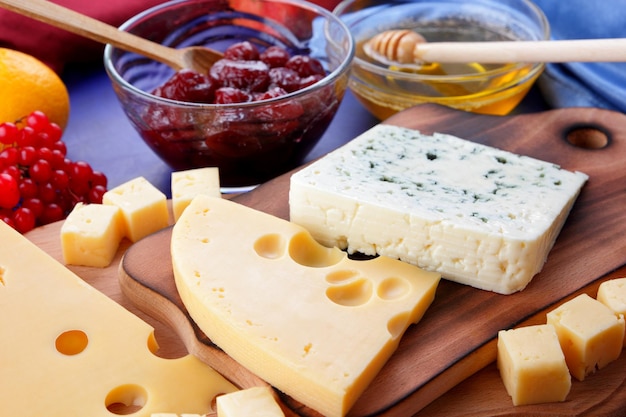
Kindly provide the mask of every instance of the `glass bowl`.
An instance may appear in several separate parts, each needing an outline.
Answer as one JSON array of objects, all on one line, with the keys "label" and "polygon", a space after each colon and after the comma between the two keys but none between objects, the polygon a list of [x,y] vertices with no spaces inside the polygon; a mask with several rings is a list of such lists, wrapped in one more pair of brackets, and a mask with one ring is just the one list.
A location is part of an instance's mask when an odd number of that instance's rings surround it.
[{"label": "glass bowl", "polygon": [[521,101],[544,68],[544,63],[483,64],[479,63],[453,64],[427,63],[419,71],[383,65],[374,61],[364,53],[363,44],[373,36],[386,30],[397,29],[411,29],[423,35],[428,42],[447,41],[549,40],[550,36],[549,24],[542,11],[528,0],[344,0],[332,11],[348,25],[355,40],[356,50],[349,82],[349,87],[361,103],[380,120],[385,119],[397,112],[421,103],[436,103],[454,108],[478,113],[500,115],[507,114]]},{"label": "glass bowl", "polygon": [[230,45],[247,40],[262,51],[272,45],[281,46],[292,54],[308,55],[321,61],[327,75],[323,79],[305,88],[276,98],[233,104],[202,104],[172,100],[156,96],[150,93],[171,77],[174,71],[165,65],[132,53],[107,45],[104,54],[105,68],[124,111],[142,138],[157,155],[175,170],[212,166],[219,167],[221,185],[226,188],[252,187],[296,167],[319,140],[336,113],[347,87],[350,64],[354,54],[354,44],[348,28],[328,10],[309,2],[297,0],[178,0],[164,3],[143,12],[124,23],[120,29],[172,47],[203,45],[223,51]]}]

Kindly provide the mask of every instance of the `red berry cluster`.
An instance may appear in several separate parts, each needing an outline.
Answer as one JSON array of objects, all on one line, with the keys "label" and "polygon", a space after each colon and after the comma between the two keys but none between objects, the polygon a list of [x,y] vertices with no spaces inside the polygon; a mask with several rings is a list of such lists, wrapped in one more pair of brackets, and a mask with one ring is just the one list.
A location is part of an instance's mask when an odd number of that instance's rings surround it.
[{"label": "red berry cluster", "polygon": [[262,52],[253,44],[247,41],[232,44],[225,52],[223,58],[213,64],[208,74],[201,74],[188,70],[177,71],[167,82],[153,90],[154,95],[180,101],[215,104],[230,104],[262,100],[279,96],[307,87],[324,78],[326,73],[321,63],[316,59],[306,55],[290,55],[288,51],[278,46],[271,46]]},{"label": "red berry cluster", "polygon": [[8,122],[0,123],[0,218],[23,234],[37,226],[64,219],[78,202],[91,203],[101,203],[107,184],[107,178],[103,173],[93,170],[88,163],[81,161],[73,162],[66,157],[66,144],[61,140],[62,130],[58,125],[49,121],[48,117],[40,111],[36,111],[15,123]]}]

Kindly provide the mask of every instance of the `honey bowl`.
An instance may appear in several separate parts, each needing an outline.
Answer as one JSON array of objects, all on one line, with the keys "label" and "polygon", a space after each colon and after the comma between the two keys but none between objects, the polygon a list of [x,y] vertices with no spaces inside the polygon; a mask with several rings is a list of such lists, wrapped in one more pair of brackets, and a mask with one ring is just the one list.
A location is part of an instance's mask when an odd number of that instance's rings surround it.
[{"label": "honey bowl", "polygon": [[491,64],[472,62],[459,64],[435,63],[423,63],[418,69],[380,63],[367,55],[364,50],[364,44],[374,36],[386,30],[408,29],[419,33],[429,42],[466,42],[528,40],[548,40],[550,36],[549,23],[542,11],[529,0],[344,0],[333,11],[349,28],[355,40],[356,49],[349,81],[349,88],[366,109],[379,119],[384,120],[397,112],[422,103],[435,103],[458,109],[482,114],[507,115],[525,96],[545,67],[544,63],[521,63]]}]

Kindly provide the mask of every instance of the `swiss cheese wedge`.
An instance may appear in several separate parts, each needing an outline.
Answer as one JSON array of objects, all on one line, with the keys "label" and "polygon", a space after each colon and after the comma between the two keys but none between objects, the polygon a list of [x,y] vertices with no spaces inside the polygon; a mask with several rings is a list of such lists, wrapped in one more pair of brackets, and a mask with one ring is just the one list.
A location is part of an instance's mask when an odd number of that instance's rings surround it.
[{"label": "swiss cheese wedge", "polygon": [[158,357],[154,353],[158,348],[149,325],[88,284],[0,220],[0,311],[0,416],[13,417],[70,416],[106,417],[131,414],[136,417],[147,417],[157,412],[188,413],[204,414],[211,411],[211,402],[219,394],[236,390],[234,386],[197,358],[190,356],[170,360]]},{"label": "swiss cheese wedge", "polygon": [[300,226],[225,199],[197,195],[173,227],[171,250],[176,285],[182,301],[193,319],[209,338],[239,363],[296,400],[328,417],[344,416],[395,350],[401,337],[410,324],[419,321],[433,300],[440,275],[422,270],[409,264],[383,257],[365,261],[351,260],[339,249],[321,246]]}]

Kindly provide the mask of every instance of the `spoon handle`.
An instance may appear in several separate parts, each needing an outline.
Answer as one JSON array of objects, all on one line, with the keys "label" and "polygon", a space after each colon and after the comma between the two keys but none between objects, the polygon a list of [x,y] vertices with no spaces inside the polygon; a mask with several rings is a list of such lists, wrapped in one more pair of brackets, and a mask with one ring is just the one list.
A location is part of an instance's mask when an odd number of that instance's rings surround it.
[{"label": "spoon handle", "polygon": [[443,42],[421,43],[417,44],[413,52],[414,58],[418,61],[456,63],[472,62],[491,63],[534,62],[626,62],[626,38],[621,38],[602,39],[566,40],[534,41],[475,42]]},{"label": "spoon handle", "polygon": [[141,55],[167,64],[177,69],[183,68],[177,50],[170,48],[118,29],[115,27],[90,17],[46,0],[0,0],[0,6],[6,9],[79,35],[101,43],[108,43],[114,46],[127,51],[137,53]]}]

